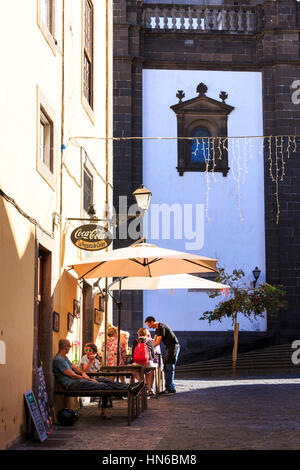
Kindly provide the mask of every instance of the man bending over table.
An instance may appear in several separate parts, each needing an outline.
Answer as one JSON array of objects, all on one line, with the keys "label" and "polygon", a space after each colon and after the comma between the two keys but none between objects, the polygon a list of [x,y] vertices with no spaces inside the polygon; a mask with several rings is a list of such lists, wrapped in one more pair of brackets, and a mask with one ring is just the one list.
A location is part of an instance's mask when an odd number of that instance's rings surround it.
[{"label": "man bending over table", "polygon": [[[130,385],[113,381],[103,377],[95,379],[91,378],[77,366],[71,363],[67,356],[71,347],[70,341],[66,339],[61,339],[59,342],[59,350],[57,355],[53,359],[52,366],[53,372],[57,380],[62,386],[65,389],[70,391],[87,390],[130,390],[135,396],[141,390],[144,384],[143,380],[138,383]],[[101,413],[101,417],[104,419],[111,419],[107,412],[107,406],[108,396],[102,396]]]}]

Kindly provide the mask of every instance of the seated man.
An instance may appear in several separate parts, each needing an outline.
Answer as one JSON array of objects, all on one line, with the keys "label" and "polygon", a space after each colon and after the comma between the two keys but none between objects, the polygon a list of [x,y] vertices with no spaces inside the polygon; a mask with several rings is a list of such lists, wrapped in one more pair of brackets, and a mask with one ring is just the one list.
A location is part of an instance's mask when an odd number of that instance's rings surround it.
[{"label": "seated man", "polygon": [[[96,379],[91,378],[77,366],[72,364],[67,357],[71,347],[70,341],[66,339],[61,339],[59,342],[59,351],[53,360],[52,366],[55,377],[64,389],[72,391],[83,390],[130,390],[135,396],[141,390],[144,384],[144,380],[138,383],[130,385],[113,381],[103,377]],[[104,419],[111,419],[107,412],[107,401],[108,397],[104,396],[102,400],[101,417]]]}]

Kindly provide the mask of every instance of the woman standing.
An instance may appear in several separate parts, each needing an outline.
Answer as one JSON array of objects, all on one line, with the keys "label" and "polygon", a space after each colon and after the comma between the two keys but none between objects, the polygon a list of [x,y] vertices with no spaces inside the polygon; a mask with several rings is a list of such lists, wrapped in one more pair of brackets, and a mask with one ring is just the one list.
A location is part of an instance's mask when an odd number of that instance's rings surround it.
[{"label": "woman standing", "polygon": [[[106,359],[106,366],[117,366],[118,339],[118,335],[117,328],[113,327],[109,327],[107,331]],[[124,343],[120,341],[119,356],[119,365],[124,365],[126,360],[127,351]],[[125,381],[125,377],[120,377],[120,379],[123,383]],[[102,353],[104,348],[104,344],[102,347]],[[113,380],[113,378],[110,379]]]}]

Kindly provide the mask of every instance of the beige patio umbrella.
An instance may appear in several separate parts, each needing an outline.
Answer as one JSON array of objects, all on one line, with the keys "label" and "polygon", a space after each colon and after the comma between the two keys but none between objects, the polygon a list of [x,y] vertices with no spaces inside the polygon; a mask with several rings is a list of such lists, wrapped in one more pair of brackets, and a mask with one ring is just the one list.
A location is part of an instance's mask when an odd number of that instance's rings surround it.
[{"label": "beige patio umbrella", "polygon": [[139,276],[146,277],[151,277],[174,274],[217,272],[216,263],[218,260],[190,253],[177,251],[159,247],[155,245],[144,243],[139,243],[126,248],[122,248],[97,254],[97,256],[69,265],[69,268],[74,269],[80,279],[111,277],[135,277]]},{"label": "beige patio umbrella", "polygon": [[[126,248],[122,248],[97,254],[97,256],[69,265],[69,268],[74,270],[80,279],[88,279],[108,277],[118,277],[119,291],[119,297],[118,301],[114,300],[117,304],[118,308],[118,346],[120,342],[121,316],[121,303],[122,281],[122,277],[153,277],[173,274],[192,273],[218,272],[216,267],[217,259],[209,258],[194,254],[167,249],[143,242],[132,245]],[[117,365],[119,364],[119,346],[118,348]]]},{"label": "beige patio umbrella", "polygon": [[[123,278],[121,286],[123,290],[141,290],[180,289],[197,289],[206,292],[213,290],[218,290],[229,289],[230,286],[212,281],[188,274],[174,274],[176,275],[149,277],[131,277]],[[119,281],[114,281],[109,287],[110,290],[119,290]]]}]

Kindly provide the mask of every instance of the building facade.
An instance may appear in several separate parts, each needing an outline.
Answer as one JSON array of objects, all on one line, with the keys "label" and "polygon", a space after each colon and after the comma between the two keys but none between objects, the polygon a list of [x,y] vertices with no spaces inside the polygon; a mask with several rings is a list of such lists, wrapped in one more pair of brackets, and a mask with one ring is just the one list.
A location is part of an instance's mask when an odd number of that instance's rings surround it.
[{"label": "building facade", "polygon": [[[299,189],[296,184],[299,173],[299,144],[300,124],[298,94],[299,61],[300,4],[294,0],[262,1],[185,1],[159,2],[115,0],[114,8],[114,135],[144,138],[115,143],[114,158],[115,205],[119,195],[130,194],[136,185],[143,182],[153,193],[151,204],[153,210],[144,221],[144,232],[148,241],[179,250],[192,250],[206,256],[216,257],[229,273],[235,268],[245,270],[247,284],[253,280],[252,271],[257,265],[261,271],[259,281],[285,285],[289,309],[274,317],[265,316],[253,324],[240,317],[241,341],[272,337],[274,342],[284,342],[297,337],[300,327],[299,304]],[[182,359],[191,352],[199,358],[215,348],[223,348],[232,341],[231,324],[226,320],[212,325],[198,320],[202,312],[213,307],[216,303],[201,292],[174,292],[173,296],[166,292],[128,294],[128,305],[138,302],[132,315],[135,323],[142,323],[144,317],[151,314],[174,327],[183,345]],[[185,209],[190,212],[189,227],[184,224]],[[218,167],[218,149],[222,144],[222,157]],[[179,220],[179,229],[172,221]],[[170,226],[162,226],[168,219]]]},{"label": "building facade", "polygon": [[[68,264],[91,255],[72,244],[70,236],[74,229],[89,220],[89,206],[94,205],[97,217],[106,220],[108,207],[112,201],[112,147],[110,138],[112,134],[112,5],[111,1],[79,0],[33,0],[2,4],[1,9],[1,51],[5,64],[0,78],[1,127],[0,187],[1,191],[0,260],[1,285],[0,290],[0,342],[1,346],[0,369],[0,448],[7,448],[27,432],[26,407],[23,394],[32,389],[37,396],[39,376],[38,367],[42,363],[49,399],[50,406],[54,405],[54,383],[51,367],[51,359],[57,352],[59,339],[67,337],[72,343],[70,359],[74,360],[81,355],[83,344],[88,341],[100,342],[104,328],[104,308],[111,320],[110,303],[105,304],[94,291],[91,284],[79,282],[67,268]],[[13,17],[15,22],[7,21]]]}]

